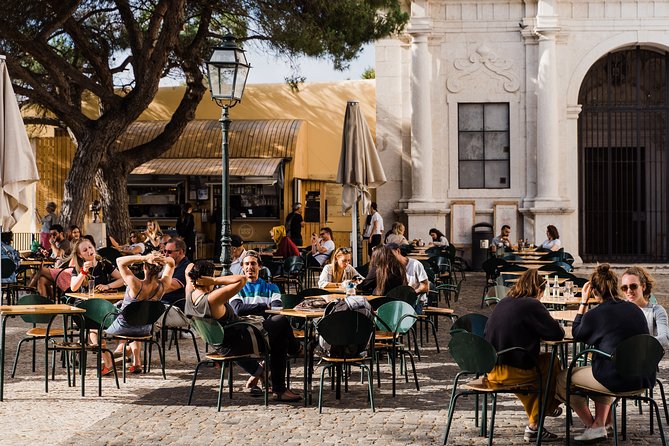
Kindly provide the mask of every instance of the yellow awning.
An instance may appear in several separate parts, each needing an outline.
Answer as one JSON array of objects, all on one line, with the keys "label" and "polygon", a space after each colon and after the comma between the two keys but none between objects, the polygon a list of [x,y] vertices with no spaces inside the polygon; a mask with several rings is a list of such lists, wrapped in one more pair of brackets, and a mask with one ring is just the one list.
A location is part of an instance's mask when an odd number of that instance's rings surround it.
[{"label": "yellow awning", "polygon": [[[132,171],[132,174],[153,175],[182,175],[205,176],[213,176],[222,174],[222,164],[220,158],[158,158],[143,164]],[[278,169],[283,160],[282,158],[231,158],[229,161],[229,175],[236,177],[275,177]]]}]

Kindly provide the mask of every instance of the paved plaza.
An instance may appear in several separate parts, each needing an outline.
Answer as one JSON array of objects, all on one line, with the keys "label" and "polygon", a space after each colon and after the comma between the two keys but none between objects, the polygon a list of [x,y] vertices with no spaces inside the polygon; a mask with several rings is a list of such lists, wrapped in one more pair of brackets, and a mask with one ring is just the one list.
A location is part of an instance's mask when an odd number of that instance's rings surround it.
[{"label": "paved plaza", "polygon": [[[167,352],[167,380],[162,380],[157,362],[149,374],[129,376],[127,383],[116,389],[112,379],[104,378],[103,397],[97,397],[97,383],[93,369],[89,368],[86,397],[80,397],[80,388],[68,388],[64,371],[59,369],[48,394],[44,393],[42,345],[38,347],[37,372],[30,371],[30,348],[23,351],[16,378],[7,380],[4,402],[0,403],[0,444],[5,445],[207,445],[236,444],[245,446],[275,444],[418,445],[442,444],[452,379],[457,369],[446,350],[449,324],[444,320],[440,326],[439,340],[442,351],[438,354],[432,341],[422,347],[422,360],[416,364],[421,388],[418,392],[411,382],[399,381],[397,397],[392,399],[388,365],[382,364],[382,389],[375,388],[376,413],[372,413],[366,400],[366,385],[359,384],[358,373],[354,372],[349,392],[338,402],[327,386],[325,393],[325,407],[320,415],[315,405],[305,408],[301,403],[287,404],[270,401],[269,407],[242,391],[246,378],[237,373],[233,400],[224,395],[222,412],[216,413],[218,370],[206,367],[202,370],[192,406],[186,406],[195,360],[193,349],[187,340],[180,342],[182,361],[178,363],[174,349]],[[502,396],[499,405],[494,439],[497,445],[523,444],[522,435],[526,420],[520,403],[514,397]],[[450,445],[485,445],[486,439],[479,437],[474,422],[473,401],[461,398],[449,441]],[[457,314],[478,311],[488,314],[490,309],[478,309],[484,278],[482,273],[468,273],[460,300],[453,305]],[[627,445],[660,445],[659,437],[648,433],[647,409],[642,417],[631,406],[628,412],[629,425]],[[18,319],[8,321],[8,354],[6,371],[10,371],[15,346],[27,325]],[[302,362],[293,363],[291,388],[301,393]],[[564,435],[564,418],[547,420],[548,430]],[[669,275],[659,274],[659,290],[669,290]],[[667,292],[658,294],[661,303],[668,303]],[[669,361],[664,360],[661,376],[665,375]],[[314,399],[317,395],[318,386],[315,380]]]}]

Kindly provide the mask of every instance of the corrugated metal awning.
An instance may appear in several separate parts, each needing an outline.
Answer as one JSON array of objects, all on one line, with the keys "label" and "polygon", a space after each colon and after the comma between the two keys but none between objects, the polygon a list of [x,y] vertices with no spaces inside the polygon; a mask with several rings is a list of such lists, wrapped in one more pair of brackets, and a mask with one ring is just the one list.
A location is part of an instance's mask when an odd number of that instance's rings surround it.
[{"label": "corrugated metal awning", "polygon": [[[209,158],[205,159],[201,158],[160,158],[152,160],[141,165],[133,170],[131,174],[154,175],[183,175],[206,176],[222,175],[222,164],[220,159]],[[231,158],[229,161],[229,175],[235,177],[275,177],[278,169],[283,160],[282,158]]]},{"label": "corrugated metal awning", "polygon": [[[295,157],[299,133],[303,120],[232,120],[229,134],[229,155],[230,159],[239,158],[276,158],[291,159]],[[221,158],[221,141],[222,135],[220,122],[216,120],[194,120],[189,122],[181,135],[169,150],[162,154],[161,159],[172,159],[187,158],[192,159]],[[130,125],[126,131],[116,140],[117,150],[126,150],[150,142],[161,134],[168,121],[136,121]]]}]

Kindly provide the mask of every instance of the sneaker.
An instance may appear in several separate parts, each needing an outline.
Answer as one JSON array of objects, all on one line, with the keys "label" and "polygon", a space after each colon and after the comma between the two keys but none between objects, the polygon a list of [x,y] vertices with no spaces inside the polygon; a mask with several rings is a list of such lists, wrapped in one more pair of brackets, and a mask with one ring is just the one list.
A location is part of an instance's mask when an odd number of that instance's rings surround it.
[{"label": "sneaker", "polygon": [[607,439],[607,431],[606,427],[601,427],[597,428],[591,427],[587,429],[580,435],[574,437],[574,441],[586,442],[590,442],[601,439]]},{"label": "sneaker", "polygon": [[[536,442],[538,433],[538,431],[532,429],[528,426],[526,426],[523,437],[526,442]],[[559,440],[559,437],[555,434],[551,433],[544,428],[541,434],[541,442],[551,442]]]}]

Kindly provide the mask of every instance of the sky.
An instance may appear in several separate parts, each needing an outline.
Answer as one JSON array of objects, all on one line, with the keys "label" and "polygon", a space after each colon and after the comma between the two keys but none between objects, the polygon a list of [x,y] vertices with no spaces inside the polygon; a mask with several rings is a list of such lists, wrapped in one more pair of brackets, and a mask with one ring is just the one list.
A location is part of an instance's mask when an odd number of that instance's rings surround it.
[{"label": "sky", "polygon": [[[348,70],[343,72],[335,70],[330,60],[309,58],[304,57],[299,60],[302,75],[306,77],[306,82],[322,82],[353,79],[361,79],[362,74],[367,68],[374,67],[375,59],[374,48],[373,44],[364,47],[358,59],[351,62]],[[247,59],[251,66],[247,84],[270,83],[284,83],[286,77],[292,73],[288,62],[276,58],[251,45],[247,47]]]}]

